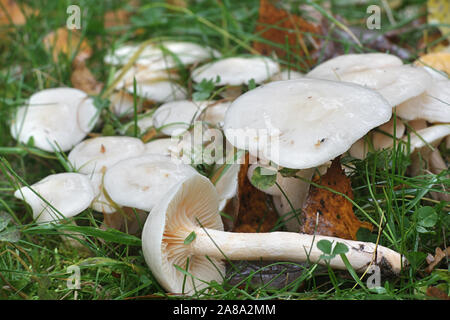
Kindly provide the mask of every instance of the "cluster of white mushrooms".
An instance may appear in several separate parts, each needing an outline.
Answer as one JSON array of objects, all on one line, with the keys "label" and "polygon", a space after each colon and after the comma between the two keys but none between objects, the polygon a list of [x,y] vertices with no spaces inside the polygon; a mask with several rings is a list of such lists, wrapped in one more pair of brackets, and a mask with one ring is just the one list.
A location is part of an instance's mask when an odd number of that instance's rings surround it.
[{"label": "cluster of white mushrooms", "polygon": [[[369,243],[298,233],[298,219],[292,218],[296,209],[301,209],[308,193],[310,179],[316,169],[325,170],[332,159],[347,152],[357,158],[364,158],[370,145],[376,150],[392,147],[394,138],[409,144],[413,153],[450,136],[450,82],[446,76],[428,68],[403,64],[400,59],[392,55],[379,53],[343,55],[320,64],[307,74],[281,69],[278,63],[266,57],[252,56],[223,58],[216,50],[193,43],[169,41],[149,45],[142,49],[133,45],[122,46],[107,56],[104,62],[121,68],[133,59],[131,68],[123,72],[110,99],[112,112],[125,118],[134,112],[133,94],[158,106],[154,111],[139,115],[138,123],[141,133],[154,128],[159,134],[146,144],[137,138],[124,136],[105,136],[83,139],[96,127],[101,117],[91,98],[80,90],[69,88],[46,89],[31,96],[27,105],[20,108],[12,122],[11,133],[19,142],[28,143],[31,137],[36,147],[49,152],[66,151],[74,172],[54,174],[32,185],[16,190],[15,196],[24,200],[31,206],[35,220],[39,223],[57,222],[81,213],[89,207],[107,217],[127,208],[133,208],[148,215],[141,235],[144,257],[153,274],[167,291],[191,294],[206,287],[211,280],[221,282],[225,273],[224,259],[303,261],[324,264],[317,242],[323,239],[346,244],[349,248],[348,259],[356,272],[363,272],[371,263],[380,264],[386,272],[398,273],[407,263],[400,254],[388,248]],[[271,195],[281,216],[286,217],[286,232],[259,233],[253,234],[225,232],[219,212],[237,194],[239,162],[230,164],[215,183],[199,173],[190,163],[211,144],[227,158],[237,150],[245,150],[261,162],[250,166],[248,173],[250,179],[257,166],[297,169],[297,176],[303,178],[277,176],[278,185],[262,191]],[[193,83],[211,81],[218,89],[220,100],[188,101],[188,90],[179,84],[179,67],[189,68]],[[178,139],[196,136],[192,125],[197,121],[205,128],[215,128],[224,132],[226,140],[201,136],[200,151],[195,148],[192,139]],[[332,268],[347,269],[338,255],[329,261]],[[243,93],[251,82],[260,86]],[[175,266],[185,269],[192,277],[187,278]],[[216,170],[225,166],[213,163]]]}]

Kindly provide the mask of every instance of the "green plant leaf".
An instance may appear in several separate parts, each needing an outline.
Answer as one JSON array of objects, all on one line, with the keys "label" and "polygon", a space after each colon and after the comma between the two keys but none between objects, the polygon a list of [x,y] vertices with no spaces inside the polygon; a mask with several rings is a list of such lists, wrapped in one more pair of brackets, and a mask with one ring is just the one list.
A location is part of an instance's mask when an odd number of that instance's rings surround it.
[{"label": "green plant leaf", "polygon": [[317,248],[319,248],[323,253],[327,254],[331,254],[332,247],[332,243],[328,240],[319,240],[317,244]]},{"label": "green plant leaf", "polygon": [[[272,172],[275,174],[262,174],[261,170],[263,169],[261,167],[257,167],[254,171],[251,180],[252,184],[259,189],[265,190],[274,185],[276,181],[277,176],[276,171]],[[267,173],[268,170],[272,171],[272,170],[268,169],[264,169],[265,173]]]},{"label": "green plant leaf", "polygon": [[184,243],[186,245],[190,244],[190,243],[196,239],[196,233],[193,231],[185,238]]},{"label": "green plant leaf", "polygon": [[332,255],[339,255],[347,253],[349,250],[347,246],[347,245],[338,242],[334,247],[332,253]]},{"label": "green plant leaf", "polygon": [[437,223],[438,217],[437,213],[436,212],[432,207],[428,206],[424,206],[424,207],[419,208],[416,212],[418,224],[420,226],[427,228],[433,227]]}]

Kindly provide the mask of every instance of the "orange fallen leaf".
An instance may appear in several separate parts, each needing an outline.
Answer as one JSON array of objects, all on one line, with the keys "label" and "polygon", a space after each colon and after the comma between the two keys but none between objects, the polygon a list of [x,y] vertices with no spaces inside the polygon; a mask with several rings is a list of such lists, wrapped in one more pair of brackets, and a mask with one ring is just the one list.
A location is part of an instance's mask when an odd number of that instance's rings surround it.
[{"label": "orange fallen leaf", "polygon": [[431,286],[427,288],[426,295],[430,297],[436,298],[442,300],[450,300],[450,298],[445,292],[438,288],[433,286]]},{"label": "orange fallen leaf", "polygon": [[271,204],[271,196],[255,188],[248,179],[247,174],[249,163],[249,155],[247,152],[245,159],[245,163],[241,165],[241,168],[238,177],[238,185],[236,209],[233,232],[269,232],[275,225],[279,215]]},{"label": "orange fallen leaf", "polygon": [[60,54],[61,53],[70,57],[73,53],[76,53],[74,60],[80,62],[85,60],[92,56],[92,49],[89,45],[86,40],[81,41],[81,37],[77,30],[70,30],[65,27],[61,27],[55,31],[51,32],[44,37],[43,42],[46,49],[52,53],[54,62],[57,62]]},{"label": "orange fallen leaf", "polygon": [[84,61],[76,63],[74,62],[71,77],[71,82],[73,87],[83,91],[90,95],[96,95],[100,93],[102,89],[103,85],[102,83],[98,82],[92,73],[86,65]]},{"label": "orange fallen leaf", "polygon": [[[255,33],[267,41],[254,41],[253,48],[264,55],[270,55],[274,52],[281,58],[287,55],[297,55],[304,56],[310,54],[307,47],[305,40],[304,32],[308,32],[314,34],[321,34],[320,26],[309,22],[298,16],[291,14],[284,10],[278,8],[272,4],[270,0],[260,0],[259,15],[258,21],[255,29]],[[289,52],[284,48],[288,43]],[[274,43],[274,45],[269,44]]]},{"label": "orange fallen leaf", "polygon": [[[316,234],[356,240],[356,234],[359,228],[363,227],[372,230],[372,225],[367,222],[362,222],[354,215],[352,203],[343,196],[322,188],[311,185],[307,199],[303,207],[303,213],[301,227],[301,232],[309,234]],[[341,167],[339,158],[335,158],[332,163],[326,174],[321,177],[317,176],[313,178],[313,182],[317,184],[328,188],[345,195],[349,198],[353,200],[353,193],[350,180],[344,173],[344,171]]]},{"label": "orange fallen leaf", "polygon": [[131,14],[131,12],[121,9],[117,10],[115,10],[106,12],[104,15],[104,28],[107,29],[111,28],[116,27],[124,26],[128,24]]},{"label": "orange fallen leaf", "polygon": [[20,6],[13,0],[0,0],[0,25],[22,25],[26,23],[26,18],[24,13],[31,13],[32,11],[28,6],[24,5]]},{"label": "orange fallen leaf", "polygon": [[450,53],[444,52],[435,52],[433,53],[429,53],[420,57],[415,63],[417,65],[424,66],[428,66],[433,68],[437,70],[443,71],[450,75]]}]

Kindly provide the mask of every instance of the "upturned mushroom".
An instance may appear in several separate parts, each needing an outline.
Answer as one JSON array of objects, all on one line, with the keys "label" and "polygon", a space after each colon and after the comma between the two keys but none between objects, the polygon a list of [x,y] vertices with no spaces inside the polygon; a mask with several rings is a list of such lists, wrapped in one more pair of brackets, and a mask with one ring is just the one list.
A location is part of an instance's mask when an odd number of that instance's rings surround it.
[{"label": "upturned mushroom", "polygon": [[[235,148],[248,150],[251,155],[265,161],[269,160],[282,167],[293,169],[309,169],[317,167],[342,154],[349,149],[354,142],[363,136],[370,130],[388,121],[391,116],[391,108],[387,101],[375,91],[356,85],[348,83],[305,78],[305,79],[272,82],[245,93],[234,101],[229,108],[226,114],[224,130],[227,139]],[[308,180],[306,171],[300,174]],[[308,173],[313,174],[310,169]]]},{"label": "upturned mushroom", "polygon": [[98,115],[97,109],[94,105],[93,100],[87,96],[87,94],[80,90],[72,88],[54,88],[43,90],[32,95],[26,105],[18,108],[17,112],[11,123],[11,135],[17,140],[23,143],[27,143],[32,137],[36,147],[46,151],[53,152],[56,150],[67,151],[82,140],[95,126]]},{"label": "upturned mushroom", "polygon": [[323,253],[316,244],[321,240],[345,244],[348,248],[347,259],[356,272],[363,273],[372,263],[379,266],[382,272],[398,274],[407,263],[398,252],[373,243],[345,240],[333,237],[284,232],[258,233],[236,233],[223,231],[221,218],[217,211],[219,203],[217,192],[210,180],[197,174],[175,184],[152,210],[145,223],[142,235],[142,246],[145,259],[153,274],[161,285],[169,292],[191,294],[208,286],[208,282],[215,281],[221,283],[225,273],[225,266],[222,260],[271,260],[328,264],[333,268],[345,270],[346,266],[339,255],[327,261],[321,258]]}]

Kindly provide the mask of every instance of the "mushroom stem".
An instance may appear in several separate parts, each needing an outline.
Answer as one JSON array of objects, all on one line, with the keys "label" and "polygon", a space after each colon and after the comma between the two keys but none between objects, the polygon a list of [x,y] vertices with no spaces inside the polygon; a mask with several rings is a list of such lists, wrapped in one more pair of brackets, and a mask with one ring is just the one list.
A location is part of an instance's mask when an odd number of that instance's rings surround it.
[{"label": "mushroom stem", "polygon": [[[256,233],[234,233],[205,228],[195,228],[196,237],[191,246],[194,255],[207,256],[213,258],[222,259],[227,258],[231,260],[271,260],[318,263],[323,265],[327,264],[327,260],[321,259],[323,253],[316,245],[321,240],[327,240],[334,243],[340,242],[346,245],[349,249],[346,256],[355,271],[361,273],[365,271],[372,261],[382,269],[381,271],[387,274],[398,274],[407,261],[400,254],[388,248],[370,243],[343,239],[334,237],[286,232]],[[346,266],[340,256],[338,255],[328,261],[331,268],[345,270]]]}]

